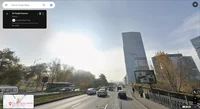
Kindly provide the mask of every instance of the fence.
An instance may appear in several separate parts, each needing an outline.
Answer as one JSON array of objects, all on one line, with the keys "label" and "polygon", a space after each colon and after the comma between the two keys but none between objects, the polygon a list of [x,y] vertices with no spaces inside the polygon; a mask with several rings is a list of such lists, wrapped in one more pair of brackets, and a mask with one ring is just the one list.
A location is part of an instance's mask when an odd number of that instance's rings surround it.
[{"label": "fence", "polygon": [[[160,95],[158,91],[157,95],[156,93],[149,93],[149,98],[156,102],[166,106],[167,107],[171,108],[172,109],[182,109],[182,106],[186,106],[193,105],[193,102],[188,100],[188,98],[189,97],[185,96],[185,100],[176,98],[170,96],[170,94],[167,95],[169,96],[164,95]],[[200,104],[199,102],[196,106],[200,108]]]},{"label": "fence", "polygon": [[[193,100],[193,95],[186,94],[180,93],[170,92],[162,90],[157,89],[153,89],[152,92],[149,92],[149,88],[143,87],[142,87],[144,91],[144,93],[146,93],[148,97],[146,97],[154,101],[163,105],[172,109],[182,109],[182,106],[189,106],[193,105],[194,107]],[[197,97],[198,99],[197,103],[198,102],[196,106],[199,107],[200,107],[200,97]],[[140,86],[135,86],[135,89],[138,90],[139,90]]]}]

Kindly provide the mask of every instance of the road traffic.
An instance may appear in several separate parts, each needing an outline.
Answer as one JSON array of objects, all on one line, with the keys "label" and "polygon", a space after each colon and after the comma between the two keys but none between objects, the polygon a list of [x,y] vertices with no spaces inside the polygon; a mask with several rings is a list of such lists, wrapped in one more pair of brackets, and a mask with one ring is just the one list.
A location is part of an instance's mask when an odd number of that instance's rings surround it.
[{"label": "road traffic", "polygon": [[118,94],[116,90],[112,91],[107,91],[107,96],[103,97],[99,97],[96,95],[88,95],[86,94],[70,98],[54,102],[38,106],[35,107],[35,109],[145,109],[142,105],[135,100],[136,99],[131,98],[131,95],[129,91],[127,90],[126,89],[127,99],[120,99],[118,98]]}]

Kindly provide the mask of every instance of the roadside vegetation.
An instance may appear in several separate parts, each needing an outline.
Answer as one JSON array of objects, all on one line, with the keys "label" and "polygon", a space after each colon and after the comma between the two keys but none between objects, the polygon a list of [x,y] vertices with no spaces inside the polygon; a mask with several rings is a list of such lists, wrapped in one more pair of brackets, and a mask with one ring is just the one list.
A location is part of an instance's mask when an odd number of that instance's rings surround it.
[{"label": "roadside vegetation", "polygon": [[[192,60],[186,60],[188,61],[183,60],[183,57],[178,57],[174,59],[174,60],[178,61],[175,63],[170,59],[166,53],[162,52],[158,52],[155,57],[155,60],[157,60],[153,63],[155,64],[154,68],[151,64],[151,69],[155,71],[157,83],[156,84],[152,84],[152,88],[155,89],[161,90],[174,93],[178,93],[191,94],[192,90],[195,89],[200,89],[200,77],[198,76],[195,77],[189,76],[193,73],[200,73],[198,72],[190,72],[196,69],[194,69],[194,66],[191,61]],[[135,85],[144,87],[145,88],[149,88],[149,85],[147,84],[135,84]]]},{"label": "roadside vegetation", "polygon": [[[99,75],[96,79],[95,75],[88,71],[87,71],[76,69],[72,66],[65,64],[61,63],[61,60],[56,58],[45,63],[39,63],[40,61],[39,60],[41,59],[33,60],[33,64],[29,66],[25,65],[20,62],[20,58],[16,56],[14,51],[13,51],[8,48],[5,49],[1,50],[0,51],[0,85],[3,85],[18,86],[20,92],[33,91],[42,91],[42,82],[43,77],[48,77],[48,81],[49,83],[58,82],[69,82],[73,84],[78,88],[85,89],[92,87],[96,88],[100,86],[108,85],[108,82],[105,75],[103,73]],[[44,88],[43,90],[45,90],[45,86]]]},{"label": "roadside vegetation", "polygon": [[[178,57],[174,58],[174,61],[171,60],[166,53],[162,52],[158,52],[155,57],[156,60],[155,64],[156,64],[155,68],[157,81],[157,84],[154,84],[153,87],[178,93],[185,93],[190,94],[194,88],[200,88],[200,77],[198,76],[195,78],[192,76],[190,75],[197,75],[196,73],[199,73],[198,70],[197,70],[193,68],[197,65],[194,65],[194,62],[190,62],[193,60],[187,60],[183,58],[185,57]],[[176,63],[173,62],[176,61]]]},{"label": "roadside vegetation", "polygon": [[[189,100],[191,100],[192,102],[193,96],[192,91],[195,89],[200,89],[200,79],[197,75],[196,78],[189,76],[193,73],[200,73],[198,72],[190,72],[195,70],[194,67],[193,62],[190,61],[192,60],[186,60],[188,61],[183,60],[183,57],[177,57],[173,59],[176,60],[176,63],[175,63],[170,59],[166,53],[162,52],[158,52],[155,57],[154,68],[151,64],[151,69],[155,71],[156,75],[157,82],[156,84],[152,84],[153,93],[157,93],[158,95],[158,91],[161,95],[166,95],[167,97],[169,93],[172,97],[183,99],[186,99],[183,97],[187,96]],[[145,89],[150,89],[150,86],[147,84],[134,84],[136,90],[138,90],[140,86],[144,88]],[[197,96],[200,100],[200,95],[198,95]]]},{"label": "roadside vegetation", "polygon": [[4,104],[0,103],[0,109],[3,109],[3,105]]},{"label": "roadside vegetation", "polygon": [[83,94],[86,94],[83,92],[73,92],[69,93],[62,93],[50,95],[38,96],[34,97],[34,104],[36,105],[42,103],[50,102],[56,100],[58,100],[71,97],[76,96]]}]

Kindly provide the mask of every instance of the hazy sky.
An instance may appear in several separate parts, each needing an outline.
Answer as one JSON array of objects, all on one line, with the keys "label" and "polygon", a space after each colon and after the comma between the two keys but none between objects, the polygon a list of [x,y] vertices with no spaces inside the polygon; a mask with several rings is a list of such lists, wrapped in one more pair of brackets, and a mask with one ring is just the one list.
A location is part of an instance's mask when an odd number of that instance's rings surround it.
[{"label": "hazy sky", "polygon": [[[108,80],[122,80],[125,75],[125,67],[122,42],[122,32],[128,32],[130,31],[141,32],[146,53],[149,63],[151,61],[151,57],[155,55],[156,52],[160,51],[164,51],[168,53],[181,53],[184,55],[192,55],[198,67],[200,67],[200,61],[190,41],[190,39],[200,35],[200,6],[195,9],[192,5],[193,0],[183,0],[175,1],[171,0],[167,1],[161,0],[155,0],[149,1],[145,0],[141,1],[137,0],[93,0],[72,0],[68,1],[60,0],[55,0],[56,5],[54,9],[48,9],[48,28],[45,30],[30,30],[26,29],[10,30],[6,30],[0,29],[0,49],[6,48],[10,48],[15,51],[17,56],[21,58],[21,63],[29,65],[33,64],[33,61],[39,58],[43,58],[36,63],[45,62],[49,62],[56,57],[61,59],[62,63],[68,64],[73,66],[77,69],[82,69],[90,71],[96,75],[103,73],[107,76]],[[0,25],[2,25],[2,6],[0,9]]]}]

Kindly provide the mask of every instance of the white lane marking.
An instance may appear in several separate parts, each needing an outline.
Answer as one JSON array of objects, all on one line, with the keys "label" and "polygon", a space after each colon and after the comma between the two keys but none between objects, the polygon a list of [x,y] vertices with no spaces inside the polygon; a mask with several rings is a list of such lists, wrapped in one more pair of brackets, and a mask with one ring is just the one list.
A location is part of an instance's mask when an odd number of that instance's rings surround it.
[{"label": "white lane marking", "polygon": [[144,108],[147,109],[149,109],[141,103],[133,97],[132,96],[131,92],[129,91],[128,91],[131,97],[132,98]]},{"label": "white lane marking", "polygon": [[72,107],[72,108],[77,106],[81,104],[81,102],[80,102],[76,104],[70,107]]},{"label": "white lane marking", "polygon": [[106,109],[108,105],[109,104],[105,104],[107,105],[103,108]]}]

